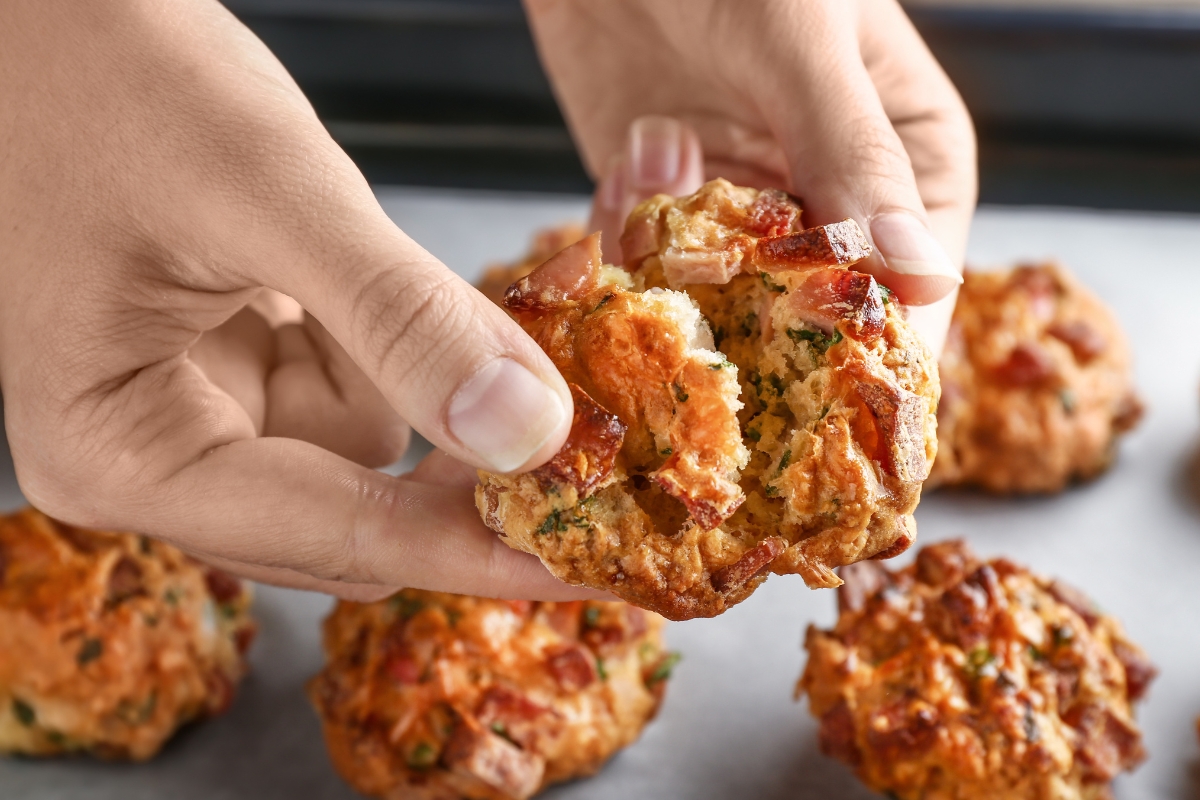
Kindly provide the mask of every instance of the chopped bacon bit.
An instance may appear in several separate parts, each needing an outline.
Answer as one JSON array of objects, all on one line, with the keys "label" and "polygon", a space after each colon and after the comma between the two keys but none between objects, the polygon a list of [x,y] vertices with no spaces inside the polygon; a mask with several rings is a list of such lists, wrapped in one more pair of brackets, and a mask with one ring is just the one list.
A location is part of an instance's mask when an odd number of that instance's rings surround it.
[{"label": "chopped bacon bit", "polygon": [[942,633],[969,651],[986,639],[1001,598],[998,580],[994,571],[990,565],[985,564],[977,569],[968,577],[947,589],[941,597],[941,606],[946,615]]},{"label": "chopped bacon bit", "polygon": [[542,606],[545,611],[544,617],[546,625],[565,639],[578,639],[580,629],[583,601],[569,601],[565,602],[546,603]]},{"label": "chopped bacon bit", "polygon": [[650,477],[666,493],[683,503],[692,519],[704,530],[713,530],[735,512],[745,500],[745,495],[736,484],[705,473],[694,466],[695,460],[685,458],[684,453],[675,453],[658,469]]},{"label": "chopped bacon bit", "polygon": [[127,556],[122,556],[117,562],[110,573],[108,581],[108,603],[116,604],[136,595],[144,593],[144,589],[142,581],[143,575],[140,565],[133,559]]},{"label": "chopped bacon bit", "polygon": [[867,742],[869,747],[878,754],[886,764],[913,758],[928,750],[935,743],[940,723],[940,715],[936,707],[921,699],[899,701],[885,706],[871,715],[867,725]]},{"label": "chopped bacon bit", "polygon": [[819,750],[825,755],[836,759],[854,768],[861,763],[861,753],[856,741],[853,715],[844,699],[821,717],[818,734]]},{"label": "chopped bacon bit", "polygon": [[505,293],[504,304],[507,309],[519,314],[525,312],[536,314],[547,310],[564,302],[580,298],[596,285],[598,272],[603,262],[600,250],[600,235],[596,233],[566,248],[545,262],[528,275],[512,284]]},{"label": "chopped bacon bit", "polygon": [[1094,627],[1100,619],[1099,614],[1091,600],[1081,591],[1057,579],[1051,582],[1047,589],[1050,594],[1057,600],[1070,608],[1081,617],[1090,628]]},{"label": "chopped bacon bit", "polygon": [[1120,639],[1113,641],[1113,652],[1124,668],[1126,676],[1127,695],[1130,702],[1135,702],[1143,698],[1150,685],[1158,674],[1158,670],[1141,648]]},{"label": "chopped bacon bit", "polygon": [[928,545],[917,554],[915,571],[917,580],[929,586],[946,586],[958,583],[963,579],[969,566],[977,560],[964,540],[959,539]]},{"label": "chopped bacon bit", "polygon": [[1063,342],[1069,346],[1076,360],[1080,363],[1086,364],[1105,352],[1108,346],[1106,339],[1094,328],[1086,322],[1081,320],[1054,323],[1047,328],[1047,333]]},{"label": "chopped bacon bit", "polygon": [[1064,722],[1079,732],[1080,737],[1075,747],[1077,756],[1083,766],[1084,780],[1107,783],[1123,771],[1132,769],[1146,757],[1138,730],[1130,723],[1117,717],[1110,709],[1094,704],[1072,707],[1063,717]]},{"label": "chopped bacon bit", "polygon": [[545,768],[545,761],[541,756],[524,751],[497,734],[485,728],[475,719],[463,716],[457,723],[443,751],[442,760],[448,768],[460,775],[474,779],[514,800],[525,800],[540,788]]},{"label": "chopped bacon bit", "polygon": [[1130,391],[1122,399],[1119,403],[1113,417],[1112,424],[1116,432],[1124,432],[1130,430],[1136,426],[1144,414],[1144,406],[1139,397],[1134,392]]},{"label": "chopped bacon bit", "polygon": [[420,665],[406,648],[402,648],[391,654],[385,662],[385,671],[397,682],[404,685],[413,685],[419,683],[422,671]]},{"label": "chopped bacon bit", "polygon": [[581,499],[587,497],[591,491],[612,473],[628,427],[620,419],[603,408],[575,384],[569,384],[574,402],[574,418],[567,441],[549,462],[533,471],[532,475],[544,486],[567,484],[575,487]]},{"label": "chopped bacon bit", "polygon": [[883,332],[886,317],[879,290],[874,278],[866,274],[842,269],[818,269],[808,274],[802,283],[787,296],[787,308],[803,322],[818,328],[828,335],[833,333],[839,322],[846,323],[843,327],[846,334],[861,341],[876,338]]},{"label": "chopped bacon bit", "polygon": [[993,369],[996,376],[1000,381],[1015,387],[1032,386],[1044,383],[1056,374],[1056,369],[1052,358],[1042,347],[1034,343],[1023,343],[1017,345],[1011,352],[1008,359]]},{"label": "chopped bacon bit", "polygon": [[733,564],[719,569],[712,573],[711,583],[716,592],[724,592],[739,588],[759,574],[776,558],[786,550],[786,541],[779,537],[769,537],[744,553],[738,561]]},{"label": "chopped bacon bit", "polygon": [[547,718],[558,715],[551,709],[535,702],[524,695],[505,686],[493,685],[485,691],[476,708],[475,716],[483,725],[499,733],[524,748],[532,747],[540,733],[546,726]]},{"label": "chopped bacon bit", "polygon": [[529,617],[533,609],[533,603],[528,600],[507,600],[505,602],[515,615],[524,619]]},{"label": "chopped bacon bit", "polygon": [[546,659],[547,667],[563,689],[567,691],[579,691],[594,683],[598,678],[594,657],[586,648],[577,644],[566,644],[550,649]]},{"label": "chopped bacon bit", "polygon": [[217,604],[228,604],[242,595],[243,588],[241,583],[238,579],[219,569],[209,568],[205,574],[205,582],[210,594]]},{"label": "chopped bacon bit", "polygon": [[749,216],[743,228],[749,234],[756,237],[778,237],[792,232],[799,220],[801,212],[799,204],[785,192],[775,189],[766,189],[761,191],[750,209]]},{"label": "chopped bacon bit", "polygon": [[868,600],[886,586],[892,584],[892,574],[885,566],[872,561],[863,561],[840,567],[837,573],[844,583],[836,590],[839,613],[857,612],[865,608]]},{"label": "chopped bacon bit", "polygon": [[239,655],[246,655],[256,638],[258,630],[257,624],[251,623],[247,623],[235,631],[234,638],[235,646]]},{"label": "chopped bacon bit", "polygon": [[881,379],[863,371],[856,384],[857,392],[873,416],[885,447],[880,461],[884,471],[904,482],[917,483],[924,481],[929,476],[930,464],[926,456],[924,430],[925,407],[922,398],[887,379]]},{"label": "chopped bacon bit", "polygon": [[781,236],[759,239],[751,263],[754,268],[769,272],[816,267],[851,265],[870,256],[873,249],[855,220],[848,219],[841,222],[820,226]]}]

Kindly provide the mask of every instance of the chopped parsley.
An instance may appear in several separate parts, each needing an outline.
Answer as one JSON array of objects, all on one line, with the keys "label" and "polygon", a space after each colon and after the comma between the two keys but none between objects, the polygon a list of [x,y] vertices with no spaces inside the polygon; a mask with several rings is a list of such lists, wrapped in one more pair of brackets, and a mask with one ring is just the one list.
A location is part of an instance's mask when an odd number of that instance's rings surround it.
[{"label": "chopped parsley", "polygon": [[683,656],[677,652],[669,652],[662,659],[655,668],[646,681],[647,686],[652,686],[656,684],[669,679],[674,669],[681,660]]},{"label": "chopped parsley", "polygon": [[786,332],[789,338],[798,344],[802,341],[808,343],[820,353],[825,353],[829,347],[843,340],[842,333],[836,329],[830,336],[821,332],[804,329],[789,328]]},{"label": "chopped parsley", "polygon": [[593,606],[588,606],[584,612],[583,619],[585,627],[592,628],[596,627],[599,621],[600,615],[600,608]]},{"label": "chopped parsley", "polygon": [[91,638],[84,639],[84,641],[76,657],[77,662],[79,666],[83,666],[99,658],[103,652],[103,645],[101,639]]},{"label": "chopped parsley", "polygon": [[419,770],[423,770],[431,768],[437,761],[438,756],[437,752],[433,746],[426,742],[420,742],[410,751],[406,760],[408,767]]},{"label": "chopped parsley", "polygon": [[761,431],[756,428],[748,428],[746,431],[746,437],[755,442],[759,442],[761,438]]},{"label": "chopped parsley", "polygon": [[608,674],[602,658],[596,657],[596,664],[597,674],[601,681],[607,681],[608,677]]},{"label": "chopped parsley", "polygon": [[894,293],[887,287],[881,284],[877,284],[882,304],[885,306],[891,303],[892,301]]},{"label": "chopped parsley", "polygon": [[672,447],[666,447],[659,451],[660,455],[664,456],[668,456],[672,455],[673,451]]},{"label": "chopped parsley", "polygon": [[394,612],[403,619],[407,620],[411,618],[421,611],[424,607],[424,603],[420,600],[406,596],[403,592],[393,596],[389,602]]},{"label": "chopped parsley", "polygon": [[784,451],[784,452],[780,460],[779,465],[777,470],[777,474],[781,474],[789,465],[792,455],[792,451],[788,449]]},{"label": "chopped parsley", "polygon": [[718,349],[726,336],[725,330],[722,327],[718,326],[713,330],[714,344]]},{"label": "chopped parsley", "polygon": [[682,386],[676,383],[673,386],[675,397],[678,402],[682,403],[687,401],[689,396]]},{"label": "chopped parsley", "polygon": [[14,698],[12,702],[12,710],[14,715],[20,724],[26,727],[30,727],[36,723],[36,714],[34,708],[20,699]]},{"label": "chopped parsley", "polygon": [[562,518],[562,512],[554,509],[537,529],[537,534],[547,534],[553,532],[563,532],[567,531],[569,526],[567,521]]},{"label": "chopped parsley", "polygon": [[983,644],[974,649],[968,654],[964,668],[970,678],[977,679],[994,676],[996,672],[997,657]]},{"label": "chopped parsley", "polygon": [[771,291],[778,292],[782,292],[786,291],[786,287],[774,283],[770,275],[765,272],[760,272],[760,277],[764,286]]},{"label": "chopped parsley", "polygon": [[767,484],[764,491],[767,497],[776,497],[779,493],[779,489],[775,485]]},{"label": "chopped parsley", "polygon": [[1052,628],[1053,646],[1057,648],[1069,645],[1073,640],[1075,636],[1074,630],[1071,627],[1065,626],[1056,626]]},{"label": "chopped parsley", "polygon": [[592,309],[590,313],[594,313],[599,310],[615,297],[615,293],[609,292],[600,300],[596,307]]},{"label": "chopped parsley", "polygon": [[715,364],[711,364],[710,367],[711,370],[715,371],[723,369],[727,367],[733,367],[733,365],[727,358],[723,356],[721,362]]},{"label": "chopped parsley", "polygon": [[754,335],[755,331],[758,326],[758,317],[757,313],[752,311],[741,321],[741,331],[744,336],[748,337]]}]

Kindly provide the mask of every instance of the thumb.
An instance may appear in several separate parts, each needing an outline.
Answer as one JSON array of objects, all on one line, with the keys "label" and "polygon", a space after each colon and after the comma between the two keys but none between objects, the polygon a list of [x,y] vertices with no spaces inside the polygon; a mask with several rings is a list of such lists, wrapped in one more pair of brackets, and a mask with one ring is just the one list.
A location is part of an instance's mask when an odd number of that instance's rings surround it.
[{"label": "thumb", "polygon": [[704,183],[704,162],[699,138],[691,127],[671,117],[659,116],[642,116],[630,124],[623,151],[612,159],[605,174],[601,177],[594,196],[589,231],[600,231],[604,260],[610,263],[624,263],[619,242],[626,218],[636,205],[660,192],[680,197],[695,192]]},{"label": "thumb", "polygon": [[569,431],[574,409],[568,387],[544,352],[511,318],[400,231],[367,194],[359,210],[354,241],[323,241],[317,250],[333,256],[281,276],[282,291],[295,298],[320,321],[408,423],[445,452],[466,463],[495,472],[514,472],[538,466],[560,449]]},{"label": "thumb", "polygon": [[[791,173],[791,190],[803,199],[806,226],[825,224],[847,218],[856,219],[876,247],[871,259],[855,267],[871,273],[906,305],[929,305],[951,294],[961,282],[961,274],[931,230],[909,156],[888,117],[859,49],[853,4],[823,4],[824,12],[801,20],[782,20],[757,50],[757,56],[784,67],[750,70],[756,77],[749,88],[784,149]],[[810,39],[814,46],[796,49],[781,33],[799,25],[825,28]],[[782,14],[799,14],[805,4],[781,4]],[[779,103],[781,97],[793,98],[793,102]]]}]

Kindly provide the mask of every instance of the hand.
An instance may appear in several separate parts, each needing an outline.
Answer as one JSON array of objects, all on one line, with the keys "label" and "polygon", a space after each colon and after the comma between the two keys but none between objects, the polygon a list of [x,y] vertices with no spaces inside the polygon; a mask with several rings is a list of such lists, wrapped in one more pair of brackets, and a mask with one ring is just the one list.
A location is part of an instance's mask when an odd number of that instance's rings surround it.
[{"label": "hand", "polygon": [[[368,599],[407,585],[483,595],[556,599],[591,595],[555,581],[534,558],[508,549],[479,521],[468,487],[397,479],[367,468],[394,461],[409,440],[406,421],[458,460],[500,472],[536,467],[560,448],[572,419],[571,395],[549,360],[517,325],[398,230],[383,213],[361,175],[328,136],[300,92],[268,50],[214,0],[121,0],[96,4],[65,0],[10,0],[0,5],[0,371],[8,435],[22,491],[40,509],[77,525],[140,532],[165,539],[204,559],[252,578]],[[301,322],[273,328],[251,308],[265,287],[296,299],[310,313]]]},{"label": "hand", "polygon": [[686,194],[706,178],[725,177],[737,184],[785,188],[803,199],[806,225],[818,225],[853,217],[872,239],[878,253],[863,267],[910,305],[910,318],[939,351],[953,307],[966,238],[976,196],[975,146],[972,126],[962,101],[894,0],[524,0],[541,54],[589,171],[600,178],[594,223],[605,232],[606,257],[618,258],[615,235],[631,206],[654,193]]}]

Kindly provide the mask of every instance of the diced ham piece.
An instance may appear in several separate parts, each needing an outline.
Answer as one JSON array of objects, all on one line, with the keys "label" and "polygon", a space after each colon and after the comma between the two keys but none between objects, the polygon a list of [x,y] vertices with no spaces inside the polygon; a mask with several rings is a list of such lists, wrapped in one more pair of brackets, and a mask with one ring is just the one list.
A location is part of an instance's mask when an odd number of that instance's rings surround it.
[{"label": "diced ham piece", "polygon": [[499,735],[487,729],[472,717],[462,717],[456,726],[443,751],[442,761],[454,773],[480,782],[491,789],[515,800],[526,800],[540,788],[545,769],[545,760],[538,755],[524,751]]},{"label": "diced ham piece", "polygon": [[539,733],[556,714],[551,708],[535,702],[523,694],[502,685],[493,685],[486,690],[477,705],[475,715],[479,722],[490,729],[500,733],[523,748],[530,748],[535,744]]},{"label": "diced ham piece", "polygon": [[1069,322],[1057,322],[1047,327],[1047,333],[1063,342],[1069,346],[1076,360],[1080,363],[1086,364],[1102,354],[1107,348],[1107,342],[1099,332],[1085,321],[1077,320]]},{"label": "diced ham piece", "polygon": [[547,652],[546,663],[549,670],[563,689],[567,691],[579,691],[589,686],[598,679],[595,659],[584,646],[576,644],[556,646]]},{"label": "diced ham piece", "polygon": [[604,481],[612,472],[628,426],[597,403],[577,385],[570,384],[574,405],[574,418],[568,438],[561,449],[547,463],[533,471],[532,475],[544,486],[567,484],[573,486],[582,498],[587,497],[595,487]]},{"label": "diced ham piece", "polygon": [[528,313],[536,315],[570,300],[583,296],[596,285],[600,268],[603,264],[600,248],[600,236],[597,232],[566,248],[545,262],[528,275],[512,284],[505,293],[504,306],[517,314]]},{"label": "diced ham piece", "polygon": [[1029,342],[1019,344],[1011,351],[1008,358],[993,369],[994,374],[1002,382],[1015,387],[1035,386],[1046,382],[1057,373],[1052,357],[1039,344]]},{"label": "diced ham piece", "polygon": [[929,476],[930,463],[926,456],[924,433],[925,406],[922,398],[889,380],[863,372],[856,384],[857,392],[873,417],[883,445],[879,460],[884,471],[906,482],[922,482]]},{"label": "diced ham piece", "polygon": [[786,541],[779,537],[769,537],[744,553],[738,561],[731,565],[716,570],[711,577],[711,584],[716,591],[723,592],[737,588],[750,581],[786,550]]},{"label": "diced ham piece", "polygon": [[1131,703],[1143,698],[1150,685],[1157,676],[1158,670],[1148,657],[1145,652],[1136,646],[1121,640],[1116,640],[1113,644],[1113,652],[1124,668],[1126,675],[1127,695]]},{"label": "diced ham piece", "polygon": [[883,707],[873,713],[867,725],[867,744],[886,763],[910,760],[929,750],[936,741],[941,719],[936,707],[921,699],[898,701]]},{"label": "diced ham piece", "polygon": [[783,191],[775,189],[764,189],[759,194],[750,209],[748,217],[743,229],[749,234],[756,237],[779,237],[792,232],[800,219],[801,211],[799,203]]},{"label": "diced ham piece", "polygon": [[1139,733],[1132,723],[1118,717],[1109,709],[1099,705],[1088,704],[1071,708],[1063,717],[1065,722],[1081,734],[1075,746],[1077,758],[1083,763],[1084,780],[1107,783],[1123,771],[1130,770],[1145,759],[1145,751],[1142,745]]},{"label": "diced ham piece", "polygon": [[872,561],[864,561],[840,567],[838,573],[844,583],[836,590],[839,613],[862,611],[868,600],[891,582],[891,573],[884,566]]},{"label": "diced ham piece", "polygon": [[749,246],[749,240],[734,240],[733,246],[718,250],[684,250],[672,247],[667,249],[661,256],[663,275],[671,287],[695,284],[725,284],[742,271],[745,260],[745,252],[738,244]]},{"label": "diced ham piece", "polygon": [[843,699],[821,718],[818,734],[819,748],[824,755],[834,758],[852,767],[858,766],[861,761],[861,753],[856,741],[853,715],[846,703]]},{"label": "diced ham piece", "polygon": [[142,570],[137,561],[127,556],[122,556],[114,566],[109,575],[107,597],[109,603],[114,604],[144,592]]},{"label": "diced ham piece", "polygon": [[209,592],[218,604],[227,604],[237,599],[241,596],[243,589],[241,582],[236,578],[221,570],[209,567],[205,574],[205,581]]},{"label": "diced ham piece", "polygon": [[849,266],[871,256],[872,248],[856,221],[848,219],[841,222],[820,226],[781,236],[763,238],[758,241],[751,263],[753,269],[770,272],[821,267]]},{"label": "diced ham piece", "polygon": [[788,310],[805,323],[819,329],[828,335],[832,334],[839,322],[846,322],[843,328],[847,334],[858,340],[877,338],[884,330],[885,312],[879,289],[873,277],[862,273],[841,269],[818,269],[808,274],[802,283],[788,294],[786,301]]}]

